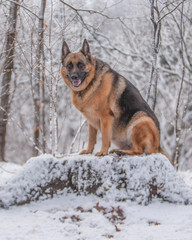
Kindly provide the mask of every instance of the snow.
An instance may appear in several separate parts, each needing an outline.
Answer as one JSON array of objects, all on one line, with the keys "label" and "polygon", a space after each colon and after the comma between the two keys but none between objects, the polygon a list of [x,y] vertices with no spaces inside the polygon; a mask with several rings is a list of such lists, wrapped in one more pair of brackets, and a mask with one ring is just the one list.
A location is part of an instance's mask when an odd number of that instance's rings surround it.
[{"label": "snow", "polygon": [[165,200],[174,203],[188,203],[192,204],[192,189],[188,187],[174,169],[167,158],[161,154],[153,154],[149,156],[119,157],[116,155],[110,155],[102,157],[98,157],[90,155],[78,155],[66,156],[59,160],[50,155],[42,155],[38,157],[30,159],[19,173],[7,182],[0,190],[0,206],[7,207],[17,204],[22,204],[34,200],[51,198],[55,194],[68,194],[68,192],[74,192],[86,195],[92,193],[116,201],[132,200],[140,204],[147,204],[153,200],[157,199]]},{"label": "snow", "polygon": [[[118,201],[114,198],[107,196],[102,198],[92,194],[88,195],[79,195],[72,193],[65,194],[55,195],[52,199],[38,200],[22,206],[13,206],[8,209],[0,209],[0,219],[1,223],[0,232],[1,240],[50,240],[54,239],[59,240],[102,240],[106,239],[125,240],[129,239],[134,240],[192,240],[192,205],[176,204],[160,201],[156,199],[147,205],[139,205],[137,201]],[[8,163],[0,163],[0,184],[2,188],[15,182],[16,186],[19,187],[18,180],[23,185],[21,178],[27,171],[29,184],[31,187],[30,177],[34,175],[33,182],[35,187],[35,177],[39,182],[46,176],[42,174],[43,162],[45,173],[49,175],[44,164],[50,165],[49,159],[55,159],[49,155],[46,155],[31,159],[23,167]],[[176,180],[175,184],[179,183],[184,187],[184,182],[190,187],[192,186],[192,173],[188,171],[186,172],[175,173]],[[163,161],[168,169],[172,169],[162,156],[154,155],[147,159],[144,157],[130,157],[130,162],[141,160],[139,165],[142,165],[142,158],[150,162],[157,157]],[[64,159],[70,159],[72,164],[74,158],[79,162],[82,158],[86,158],[86,161],[92,161],[95,165],[95,157],[89,156],[70,156],[60,160],[61,166]],[[107,156],[98,160],[111,161],[112,156]],[[98,162],[97,168],[106,164]],[[37,162],[39,162],[39,168],[37,168]],[[27,181],[26,175],[23,181]],[[51,176],[47,176],[45,181]],[[185,180],[183,182],[180,176]],[[31,168],[31,176],[29,170]],[[38,172],[42,173],[39,176]]]},{"label": "snow", "polygon": [[[154,203],[147,206],[138,205],[134,203],[126,202],[117,202],[105,201],[105,200],[92,195],[86,196],[77,196],[73,194],[56,197],[52,199],[41,201],[18,207],[12,207],[8,210],[0,209],[1,228],[0,232],[2,240],[10,239],[8,240],[50,240],[54,239],[59,240],[69,240],[92,239],[97,240],[107,239],[111,236],[112,239],[125,240],[129,239],[134,240],[162,240],[179,240],[183,239],[187,240],[191,240],[192,234],[191,224],[192,222],[192,206],[188,206],[163,203]],[[102,206],[109,209],[112,207],[120,207],[124,212],[125,220],[113,223],[101,212],[97,211],[94,207],[98,203]],[[85,212],[77,211],[78,206],[85,210]],[[115,225],[117,226],[120,231],[116,231]]]}]

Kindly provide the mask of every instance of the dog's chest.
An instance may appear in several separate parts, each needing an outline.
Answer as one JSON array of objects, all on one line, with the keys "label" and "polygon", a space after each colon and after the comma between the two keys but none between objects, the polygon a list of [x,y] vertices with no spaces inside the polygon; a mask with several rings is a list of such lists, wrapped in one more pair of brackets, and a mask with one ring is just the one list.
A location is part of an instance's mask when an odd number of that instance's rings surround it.
[{"label": "dog's chest", "polygon": [[95,106],[90,107],[92,106],[87,106],[86,108],[82,108],[81,111],[84,116],[91,125],[97,129],[100,130],[100,121],[98,111],[93,107]]},{"label": "dog's chest", "polygon": [[101,106],[100,105],[101,103],[95,99],[93,98],[85,101],[83,98],[79,99],[78,96],[72,96],[72,102],[75,107],[83,114],[88,121],[92,125],[97,129],[99,130],[100,128],[100,122],[99,118]]}]

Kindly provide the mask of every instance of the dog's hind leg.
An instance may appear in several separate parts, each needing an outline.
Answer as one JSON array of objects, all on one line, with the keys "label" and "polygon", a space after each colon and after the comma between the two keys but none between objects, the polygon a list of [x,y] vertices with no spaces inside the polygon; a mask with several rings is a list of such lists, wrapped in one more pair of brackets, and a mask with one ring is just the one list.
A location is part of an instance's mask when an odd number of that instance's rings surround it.
[{"label": "dog's hind leg", "polygon": [[120,149],[114,149],[110,150],[110,153],[116,153],[118,155],[139,155],[143,154],[143,149],[138,147],[134,148],[134,147],[128,150]]},{"label": "dog's hind leg", "polygon": [[145,117],[145,121],[141,121],[132,127],[131,132],[131,140],[132,148],[128,150],[120,149],[114,149],[110,151],[110,153],[115,152],[120,155],[128,154],[129,155],[140,155],[144,153],[149,154],[153,153],[157,153],[159,152],[160,142],[160,137],[159,132],[155,124],[151,118],[147,117],[146,119]]}]

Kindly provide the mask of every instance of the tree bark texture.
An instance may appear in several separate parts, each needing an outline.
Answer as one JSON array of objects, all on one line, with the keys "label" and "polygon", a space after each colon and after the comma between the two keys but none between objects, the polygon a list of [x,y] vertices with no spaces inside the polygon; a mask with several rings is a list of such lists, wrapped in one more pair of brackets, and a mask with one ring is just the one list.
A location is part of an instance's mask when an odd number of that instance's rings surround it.
[{"label": "tree bark texture", "polygon": [[41,6],[39,14],[38,36],[37,48],[36,55],[36,59],[35,76],[34,95],[34,108],[35,112],[34,117],[34,144],[33,155],[36,156],[38,155],[39,142],[40,124],[40,107],[41,103],[40,98],[40,85],[42,85],[41,82],[40,74],[41,66],[41,59],[43,40],[44,19],[44,15],[46,4],[46,0],[42,0],[41,2]]},{"label": "tree bark texture", "polygon": [[[4,161],[5,159],[5,147],[6,139],[5,141],[6,135],[6,131],[8,119],[9,110],[10,106],[9,102],[10,90],[10,86],[13,68],[14,56],[14,50],[16,34],[17,9],[17,4],[12,2],[10,3],[9,22],[10,25],[7,33],[6,48],[5,59],[4,63],[2,80],[1,84],[0,101],[0,161]],[[15,2],[18,2],[18,0],[15,0]]]},{"label": "tree bark texture", "polygon": [[66,195],[70,193],[74,193],[80,195],[94,194],[101,197],[117,201],[125,201],[130,200],[140,204],[148,204],[154,200],[165,201],[173,203],[188,204],[192,204],[192,189],[187,186],[183,181],[165,156],[160,154],[154,154],[150,156],[120,157],[113,155],[102,157],[78,155],[67,156],[62,159],[57,159],[50,155],[42,155],[38,157],[30,159],[26,164],[21,172],[12,179],[9,180],[0,190],[0,206],[4,208],[14,205],[20,205],[28,203],[35,200],[51,198],[58,194],[62,194]]},{"label": "tree bark texture", "polygon": [[151,76],[147,94],[147,101],[149,101],[151,89],[153,87],[152,107],[153,111],[155,110],[157,99],[157,94],[158,76],[158,70],[157,61],[160,44],[161,27],[161,23],[160,12],[158,8],[158,4],[157,2],[153,0],[149,0],[151,7],[151,19],[153,26],[153,30],[152,47],[152,51],[153,57],[151,71]]}]

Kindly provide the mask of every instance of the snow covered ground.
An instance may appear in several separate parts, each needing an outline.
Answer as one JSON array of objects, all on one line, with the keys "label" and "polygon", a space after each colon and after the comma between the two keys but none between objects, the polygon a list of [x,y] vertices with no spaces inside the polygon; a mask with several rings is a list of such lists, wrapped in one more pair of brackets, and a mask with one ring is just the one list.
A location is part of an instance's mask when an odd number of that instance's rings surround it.
[{"label": "snow covered ground", "polygon": [[[73,193],[66,196],[56,196],[52,199],[35,202],[19,207],[15,206],[8,209],[0,209],[0,239],[3,240],[77,240],[105,240],[103,239],[127,240],[192,240],[192,205],[180,205],[165,203],[154,202],[147,206],[139,205],[129,201],[123,202],[116,202],[97,197],[93,195],[85,196],[77,196]],[[0,184],[1,186],[10,178],[23,168],[22,166],[6,163],[0,163]],[[182,177],[191,188],[192,185],[192,172],[179,172]]]}]

